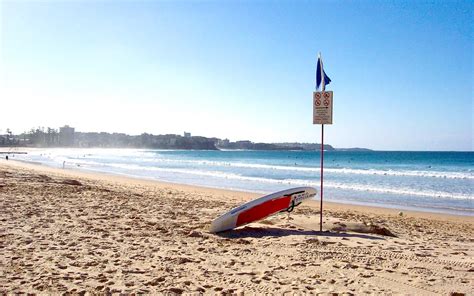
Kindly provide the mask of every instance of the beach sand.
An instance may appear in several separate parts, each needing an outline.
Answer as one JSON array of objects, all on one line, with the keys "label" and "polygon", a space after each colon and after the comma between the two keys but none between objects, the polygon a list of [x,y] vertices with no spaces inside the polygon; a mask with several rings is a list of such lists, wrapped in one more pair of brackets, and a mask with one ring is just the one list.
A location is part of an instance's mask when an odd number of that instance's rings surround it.
[{"label": "beach sand", "polygon": [[256,194],[172,184],[70,170],[57,169],[11,161],[0,160],[0,293],[74,294],[123,293],[154,294],[158,293],[251,294],[259,293],[340,294],[347,295],[368,293],[377,294],[448,295],[455,292],[474,295],[474,217],[468,217],[403,211],[370,207],[325,203],[324,232],[319,232],[319,201],[298,206],[291,214],[280,214],[242,228],[217,235],[208,232],[209,223],[216,217],[242,202],[257,196]]}]

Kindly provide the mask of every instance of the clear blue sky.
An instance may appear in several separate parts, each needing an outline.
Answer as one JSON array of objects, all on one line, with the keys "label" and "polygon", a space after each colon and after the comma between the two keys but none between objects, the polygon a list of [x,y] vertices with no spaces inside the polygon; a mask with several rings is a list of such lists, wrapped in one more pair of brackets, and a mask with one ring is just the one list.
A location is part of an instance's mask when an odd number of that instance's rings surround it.
[{"label": "clear blue sky", "polygon": [[312,124],[312,97],[317,52],[322,52],[326,72],[333,81],[327,88],[335,93],[334,125],[326,127],[326,142],[338,147],[365,147],[384,150],[473,150],[473,1],[147,1],[105,1],[1,1],[0,75],[0,129],[10,128],[19,133],[35,126],[58,127],[68,123],[80,131],[98,131],[157,134],[190,132],[194,135],[213,136],[235,140],[320,142],[320,127]]}]

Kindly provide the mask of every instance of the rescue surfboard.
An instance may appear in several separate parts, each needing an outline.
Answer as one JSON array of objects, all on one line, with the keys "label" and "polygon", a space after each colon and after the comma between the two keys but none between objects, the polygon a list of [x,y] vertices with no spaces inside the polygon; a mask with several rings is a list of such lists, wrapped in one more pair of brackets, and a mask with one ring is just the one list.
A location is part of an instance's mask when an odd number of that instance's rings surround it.
[{"label": "rescue surfboard", "polygon": [[297,187],[277,192],[252,200],[231,210],[215,219],[211,224],[210,232],[215,233],[233,229],[265,218],[274,214],[285,211],[290,212],[297,206],[306,200],[313,198],[317,193],[317,189],[310,187]]}]

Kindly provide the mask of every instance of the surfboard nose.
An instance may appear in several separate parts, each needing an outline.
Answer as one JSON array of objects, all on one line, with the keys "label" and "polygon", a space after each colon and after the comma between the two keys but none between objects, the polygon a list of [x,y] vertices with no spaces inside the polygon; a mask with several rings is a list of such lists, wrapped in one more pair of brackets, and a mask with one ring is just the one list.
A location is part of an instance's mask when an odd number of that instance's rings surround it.
[{"label": "surfboard nose", "polygon": [[208,230],[212,233],[215,233],[224,231],[232,229],[236,227],[236,218],[234,217],[222,217],[219,219],[214,220],[211,224],[210,230]]}]

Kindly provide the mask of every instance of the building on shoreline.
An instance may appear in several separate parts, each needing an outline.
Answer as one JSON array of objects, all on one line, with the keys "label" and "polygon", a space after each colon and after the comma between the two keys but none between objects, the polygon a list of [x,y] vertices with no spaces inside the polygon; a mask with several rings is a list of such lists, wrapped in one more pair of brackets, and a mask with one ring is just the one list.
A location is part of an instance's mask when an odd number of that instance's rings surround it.
[{"label": "building on shoreline", "polygon": [[74,144],[74,138],[75,130],[74,128],[67,125],[63,126],[65,127],[60,127],[59,138],[59,144],[62,146],[73,146]]}]

